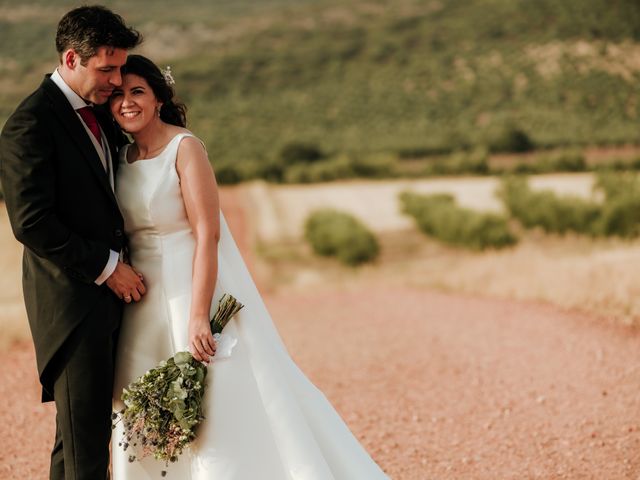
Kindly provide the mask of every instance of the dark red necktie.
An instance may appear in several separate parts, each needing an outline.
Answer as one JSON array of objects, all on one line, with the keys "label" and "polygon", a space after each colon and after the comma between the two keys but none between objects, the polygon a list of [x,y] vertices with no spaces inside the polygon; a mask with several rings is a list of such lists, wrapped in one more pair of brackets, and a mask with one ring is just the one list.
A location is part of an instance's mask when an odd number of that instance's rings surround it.
[{"label": "dark red necktie", "polygon": [[87,106],[88,107],[83,107],[77,110],[87,126],[98,142],[98,144],[101,144],[101,138],[100,127],[97,120],[96,116],[91,107]]}]

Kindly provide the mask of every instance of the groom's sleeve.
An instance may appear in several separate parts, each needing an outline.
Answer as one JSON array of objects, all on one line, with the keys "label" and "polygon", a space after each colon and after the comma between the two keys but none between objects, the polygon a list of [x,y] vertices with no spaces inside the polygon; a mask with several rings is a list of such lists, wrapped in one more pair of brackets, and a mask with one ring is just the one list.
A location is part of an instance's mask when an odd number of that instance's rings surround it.
[{"label": "groom's sleeve", "polygon": [[61,222],[56,213],[55,172],[53,167],[55,151],[54,142],[49,131],[38,118],[44,114],[20,108],[8,120],[0,136],[0,178],[2,182],[6,206],[14,235],[18,240],[39,256],[49,260],[75,278],[87,283],[94,283],[104,269],[110,257],[110,249],[107,243],[82,238]]},{"label": "groom's sleeve", "polygon": [[119,258],[119,253],[114,251],[115,250],[110,250],[110,255],[107,263],[99,277],[94,281],[95,284],[100,285],[106,281],[116,269]]}]

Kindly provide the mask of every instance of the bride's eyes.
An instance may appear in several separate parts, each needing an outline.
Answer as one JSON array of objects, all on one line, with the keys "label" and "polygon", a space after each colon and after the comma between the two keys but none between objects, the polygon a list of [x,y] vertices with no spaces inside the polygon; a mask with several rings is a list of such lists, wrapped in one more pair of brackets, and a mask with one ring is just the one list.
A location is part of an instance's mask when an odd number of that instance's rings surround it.
[{"label": "bride's eyes", "polygon": [[[135,88],[130,90],[130,95],[136,96],[141,95],[145,93],[145,90],[141,88]],[[116,98],[124,96],[124,91],[122,90],[114,90],[111,95],[111,99]]]}]

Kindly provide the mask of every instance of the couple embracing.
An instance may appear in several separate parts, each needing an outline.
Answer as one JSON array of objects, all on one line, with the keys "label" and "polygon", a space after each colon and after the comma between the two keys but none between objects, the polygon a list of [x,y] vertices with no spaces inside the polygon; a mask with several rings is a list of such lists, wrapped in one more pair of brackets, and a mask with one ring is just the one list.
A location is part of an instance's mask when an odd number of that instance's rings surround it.
[{"label": "couple embracing", "polygon": [[[115,480],[175,479],[180,480],[372,480],[388,478],[366,453],[320,391],[314,387],[289,357],[220,213],[215,176],[202,143],[186,127],[186,108],[174,100],[173,79],[145,57],[127,53],[141,42],[141,35],[104,6],[86,6],[69,11],[59,22],[56,37],[59,65],[8,119],[0,136],[0,172],[7,209],[15,236],[24,246],[22,288],[35,347],[43,400],[56,402],[56,435],[51,455],[50,480],[97,480],[109,478],[110,469]],[[168,467],[149,456],[129,463],[129,453],[118,446],[124,427],[119,423],[111,441],[111,409],[118,409],[122,389],[160,361],[186,349],[212,370],[204,404],[205,418],[189,451]],[[234,295],[246,306],[228,327],[238,342],[231,357],[215,363],[216,344],[209,327],[210,312],[224,292]]]}]

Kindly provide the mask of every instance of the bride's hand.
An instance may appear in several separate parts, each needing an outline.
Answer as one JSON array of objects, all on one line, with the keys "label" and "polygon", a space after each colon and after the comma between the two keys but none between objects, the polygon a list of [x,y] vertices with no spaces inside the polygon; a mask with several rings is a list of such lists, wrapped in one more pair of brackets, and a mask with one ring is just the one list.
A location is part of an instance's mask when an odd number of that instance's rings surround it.
[{"label": "bride's hand", "polygon": [[209,320],[207,317],[196,317],[190,319],[189,326],[189,344],[193,357],[200,362],[209,363],[211,357],[215,355],[216,349],[216,343],[211,332]]}]

